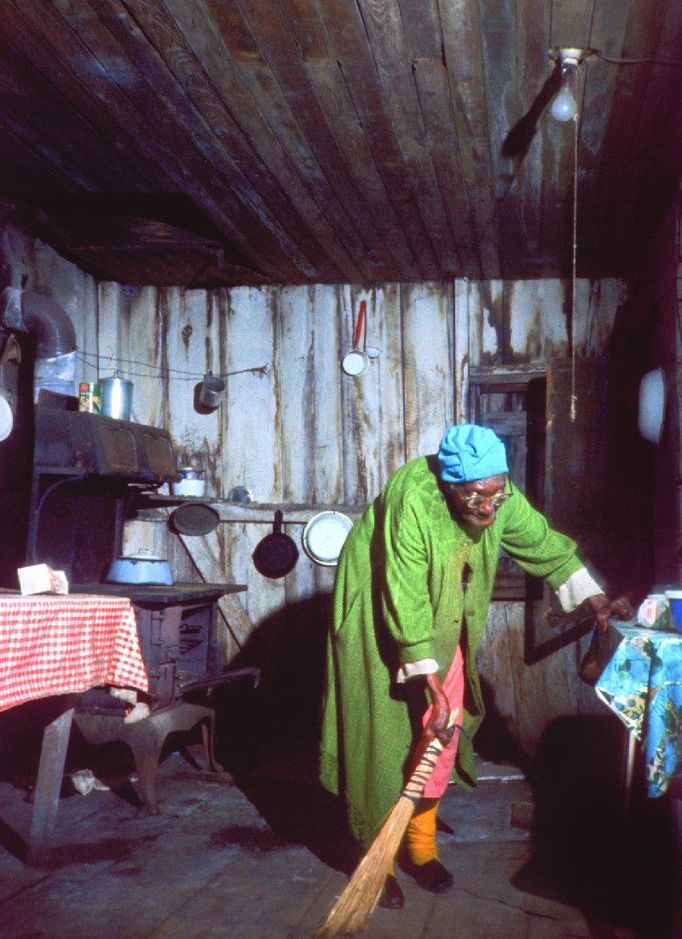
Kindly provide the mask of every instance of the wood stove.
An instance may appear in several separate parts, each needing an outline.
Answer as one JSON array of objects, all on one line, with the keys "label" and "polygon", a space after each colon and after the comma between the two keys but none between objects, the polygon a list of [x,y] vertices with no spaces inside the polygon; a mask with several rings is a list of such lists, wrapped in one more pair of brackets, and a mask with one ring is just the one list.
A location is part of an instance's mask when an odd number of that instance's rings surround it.
[{"label": "wood stove", "polygon": [[77,584],[72,592],[125,596],[131,598],[135,611],[141,650],[149,681],[150,706],[152,710],[165,707],[177,700],[190,696],[197,697],[204,691],[248,673],[253,678],[253,670],[224,670],[221,664],[217,630],[217,601],[222,595],[246,590],[245,586],[233,584],[178,584],[170,585]]},{"label": "wood stove", "polygon": [[[166,430],[74,410],[79,399],[54,394],[47,404],[38,403],[35,417],[33,465],[27,545],[27,563],[43,562],[64,571],[72,585],[103,582],[110,562],[121,553],[124,520],[141,492],[156,488],[177,476],[174,453],[170,436]],[[68,404],[60,407],[52,403],[55,398]]]},{"label": "wood stove", "polygon": [[223,594],[246,590],[245,584],[210,584],[136,585],[104,582],[111,560],[121,554],[124,522],[140,494],[178,477],[170,435],[161,429],[77,411],[77,400],[56,395],[36,407],[34,456],[27,541],[27,563],[45,563],[67,574],[72,592],[129,596],[135,609],[141,650],[149,680],[149,717],[129,724],[125,720],[127,703],[96,689],[82,695],[75,719],[87,741],[97,743],[120,739],[129,744],[134,754],[144,800],[150,811],[157,811],[154,784],[155,771],[165,737],[171,732],[186,730],[202,721],[207,758],[216,769],[212,743],[214,720],[212,692],[218,686],[246,677],[256,686],[261,673],[255,668],[225,670],[221,663],[217,633],[218,601]]}]

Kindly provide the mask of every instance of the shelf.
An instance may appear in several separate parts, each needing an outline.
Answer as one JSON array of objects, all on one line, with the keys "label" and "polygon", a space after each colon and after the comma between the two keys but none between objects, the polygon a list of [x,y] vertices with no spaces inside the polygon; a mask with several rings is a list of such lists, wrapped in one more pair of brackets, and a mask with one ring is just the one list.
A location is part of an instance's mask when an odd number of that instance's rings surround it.
[{"label": "shelf", "polygon": [[132,601],[138,603],[185,604],[192,602],[215,600],[221,596],[247,591],[247,585],[230,583],[179,583],[169,585],[108,583],[71,584],[71,594],[88,594],[130,597]]},{"label": "shelf", "polygon": [[176,506],[187,503],[214,504],[212,498],[191,496],[176,496],[168,494],[162,494],[145,492],[141,492],[137,497],[135,505],[142,506],[149,504],[155,507],[164,506]]},{"label": "shelf", "polygon": [[335,511],[346,515],[354,522],[364,513],[366,506],[336,504],[326,505],[318,505],[291,503],[241,503],[195,497],[182,498],[154,493],[140,495],[136,501],[137,519],[152,521],[167,518],[172,507],[189,502],[195,502],[209,505],[218,513],[220,522],[272,524],[275,512],[279,509],[283,512],[283,525],[293,524],[304,525],[313,517],[323,511]]}]

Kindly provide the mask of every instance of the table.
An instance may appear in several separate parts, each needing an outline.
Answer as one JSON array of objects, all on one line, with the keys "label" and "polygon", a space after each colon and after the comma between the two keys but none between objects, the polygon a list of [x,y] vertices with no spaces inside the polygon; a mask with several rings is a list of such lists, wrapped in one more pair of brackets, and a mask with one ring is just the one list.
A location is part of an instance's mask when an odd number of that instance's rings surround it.
[{"label": "table", "polygon": [[[640,741],[646,769],[646,791],[648,796],[654,798],[665,793],[682,757],[682,633],[678,632],[654,630],[637,625],[635,620],[624,622],[611,620],[612,625],[621,633],[622,640],[596,684],[595,689],[598,696],[623,722],[630,734],[629,774],[631,778],[634,759],[634,743]],[[632,778],[625,781],[628,789]]]},{"label": "table", "polygon": [[0,596],[0,711],[37,699],[56,696],[67,696],[62,712],[45,728],[39,765],[27,858],[29,863],[38,863],[45,859],[56,819],[59,795],[73,713],[73,696],[97,685],[124,686],[146,691],[148,683],[139,645],[136,623],[131,601],[127,598],[83,595],[55,596],[51,595],[25,596],[3,592]]}]

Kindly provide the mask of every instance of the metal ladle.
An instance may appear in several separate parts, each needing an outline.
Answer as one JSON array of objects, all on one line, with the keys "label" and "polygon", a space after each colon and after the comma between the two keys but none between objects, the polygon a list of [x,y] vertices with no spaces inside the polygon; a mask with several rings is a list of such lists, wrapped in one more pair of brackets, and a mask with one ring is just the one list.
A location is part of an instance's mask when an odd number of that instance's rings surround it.
[{"label": "metal ladle", "polygon": [[379,354],[378,350],[365,348],[366,338],[365,322],[366,318],[366,300],[361,300],[356,327],[353,348],[344,355],[341,363],[343,371],[350,376],[356,377],[365,373],[369,366],[369,358],[374,358]]},{"label": "metal ladle", "polygon": [[369,359],[361,345],[364,331],[366,311],[366,301],[362,300],[360,305],[356,327],[353,348],[348,352],[344,356],[341,363],[343,371],[350,376],[355,377],[362,375],[367,371],[369,364]]},{"label": "metal ladle", "polygon": [[367,316],[365,321],[363,345],[364,351],[367,357],[371,360],[378,358],[382,352],[378,347],[367,345],[367,339],[369,317]]}]

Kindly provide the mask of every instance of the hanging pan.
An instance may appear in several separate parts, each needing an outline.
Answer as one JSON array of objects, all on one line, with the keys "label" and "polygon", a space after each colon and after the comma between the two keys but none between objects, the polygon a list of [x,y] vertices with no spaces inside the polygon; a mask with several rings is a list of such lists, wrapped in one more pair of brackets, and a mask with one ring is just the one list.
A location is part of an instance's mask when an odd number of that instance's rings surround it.
[{"label": "hanging pan", "polygon": [[326,510],[313,516],[305,526],[302,537],[302,545],[307,555],[316,563],[323,566],[333,566],[337,564],[340,552],[346,538],[352,527],[353,523],[350,518],[342,513],[331,510]]},{"label": "hanging pan", "polygon": [[281,510],[276,510],[274,518],[273,531],[260,541],[253,553],[253,559],[256,569],[264,576],[271,578],[280,578],[289,573],[295,565],[299,555],[298,549],[292,538],[282,532],[283,514]]},{"label": "hanging pan", "polygon": [[169,520],[169,525],[172,531],[177,534],[200,536],[210,533],[216,528],[220,520],[218,512],[208,504],[200,502],[186,502],[177,507],[171,514]]}]

